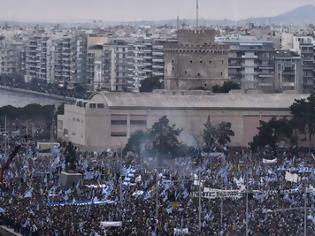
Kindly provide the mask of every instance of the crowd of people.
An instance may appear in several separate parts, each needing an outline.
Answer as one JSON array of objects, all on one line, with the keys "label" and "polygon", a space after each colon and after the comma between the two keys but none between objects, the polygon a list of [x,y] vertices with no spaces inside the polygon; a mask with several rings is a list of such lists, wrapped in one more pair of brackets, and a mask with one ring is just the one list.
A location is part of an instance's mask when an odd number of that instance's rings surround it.
[{"label": "crowd of people", "polygon": [[[82,180],[69,185],[62,184],[61,177],[68,164],[64,154],[65,147],[55,147],[48,153],[44,154],[39,152],[34,145],[28,144],[16,157],[5,174],[5,186],[0,189],[0,224],[11,228],[25,236],[34,235],[64,236],[73,235],[227,235],[298,235],[315,235],[314,189],[312,185],[315,179],[314,156],[304,151],[292,151],[280,150],[276,152],[266,149],[254,153],[248,150],[230,150],[225,153],[211,152],[192,152],[181,158],[162,160],[152,157],[140,157],[130,154],[122,156],[120,152],[109,150],[97,153],[76,151],[76,164],[75,171],[82,174]],[[2,166],[6,159],[2,151],[0,158],[0,163]],[[102,227],[101,222],[106,222],[108,227]],[[11,150],[17,142],[11,142]]]}]

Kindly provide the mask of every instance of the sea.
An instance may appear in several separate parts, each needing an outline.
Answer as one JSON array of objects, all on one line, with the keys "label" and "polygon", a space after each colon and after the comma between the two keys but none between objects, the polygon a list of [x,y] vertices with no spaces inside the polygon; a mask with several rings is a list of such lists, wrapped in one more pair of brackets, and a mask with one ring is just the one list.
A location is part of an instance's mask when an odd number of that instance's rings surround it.
[{"label": "sea", "polygon": [[21,92],[10,91],[2,89],[0,89],[0,107],[8,105],[11,105],[15,107],[23,107],[29,104],[34,104],[34,103],[42,105],[51,105],[53,104],[57,106],[61,104],[61,101],[55,100],[55,99],[33,94],[29,94]]}]

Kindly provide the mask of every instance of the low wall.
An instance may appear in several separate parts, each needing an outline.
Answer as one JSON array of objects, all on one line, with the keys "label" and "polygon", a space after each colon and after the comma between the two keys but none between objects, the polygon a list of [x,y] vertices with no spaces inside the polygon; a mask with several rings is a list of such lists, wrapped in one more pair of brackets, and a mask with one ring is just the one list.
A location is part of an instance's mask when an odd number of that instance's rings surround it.
[{"label": "low wall", "polygon": [[77,99],[70,97],[66,97],[58,95],[53,94],[43,93],[35,91],[18,88],[16,88],[0,85],[0,89],[9,91],[14,92],[22,93],[27,94],[28,94],[45,97],[58,100],[65,102],[73,102]]},{"label": "low wall", "polygon": [[0,226],[0,236],[23,236],[20,234],[15,232],[11,229],[8,228],[4,226]]}]

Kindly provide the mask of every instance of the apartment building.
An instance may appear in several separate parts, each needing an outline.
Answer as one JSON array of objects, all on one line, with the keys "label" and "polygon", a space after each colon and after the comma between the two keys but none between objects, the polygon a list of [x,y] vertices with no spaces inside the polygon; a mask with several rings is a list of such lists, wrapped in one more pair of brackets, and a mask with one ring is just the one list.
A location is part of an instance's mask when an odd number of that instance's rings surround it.
[{"label": "apartment building", "polygon": [[153,47],[152,43],[152,39],[138,39],[137,42],[129,44],[128,63],[128,74],[129,80],[128,89],[134,91],[139,91],[139,89],[141,85],[141,81],[152,77],[153,75],[152,58],[153,60],[152,53]]},{"label": "apartment building", "polygon": [[30,81],[33,79],[38,79],[46,81],[53,81],[53,78],[50,78],[49,70],[51,69],[50,65],[53,63],[49,60],[51,59],[52,47],[51,41],[49,37],[45,35],[34,35],[29,38],[26,45],[26,50],[25,73],[25,80]]},{"label": "apartment building", "polygon": [[278,91],[293,90],[297,92],[303,92],[302,69],[302,61],[300,55],[296,52],[288,50],[276,50],[275,55],[275,90]]},{"label": "apartment building", "polygon": [[314,38],[311,36],[304,36],[300,37],[294,37],[293,40],[293,49],[300,54],[300,55],[302,59],[302,64],[303,88],[305,92],[309,92],[313,90],[314,86],[315,64],[315,60],[314,56],[315,56],[314,46],[315,46],[314,42]]},{"label": "apartment building", "polygon": [[0,74],[18,74],[23,75],[25,72],[25,48],[23,43],[21,42],[9,41],[3,39],[1,40],[0,38]]},{"label": "apartment building", "polygon": [[230,79],[240,84],[243,89],[253,89],[272,90],[274,83],[274,53],[275,49],[272,41],[262,40],[257,40],[256,37],[250,36],[240,36],[242,37],[228,38],[230,37],[217,38],[216,41],[221,44],[227,45],[230,49],[228,63],[228,69],[229,79]]},{"label": "apartment building", "polygon": [[81,84],[85,84],[86,76],[87,39],[85,34],[77,34],[75,35],[70,35],[54,36],[54,37],[43,35],[39,35],[31,36],[28,40],[26,48],[26,66],[25,78],[27,82],[33,79],[37,79],[44,80],[48,82],[62,83],[67,83],[68,85]]}]

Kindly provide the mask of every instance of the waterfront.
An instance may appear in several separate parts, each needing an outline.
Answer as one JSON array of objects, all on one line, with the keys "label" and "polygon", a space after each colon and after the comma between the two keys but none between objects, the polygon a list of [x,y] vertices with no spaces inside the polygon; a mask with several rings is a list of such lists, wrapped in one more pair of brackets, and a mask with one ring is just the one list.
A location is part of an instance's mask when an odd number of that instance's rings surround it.
[{"label": "waterfront", "polygon": [[33,94],[29,94],[25,93],[17,92],[1,89],[0,90],[0,107],[8,105],[11,105],[17,107],[23,107],[29,104],[35,103],[43,105],[54,104],[58,105],[62,103],[62,101],[55,99],[42,96]]}]

